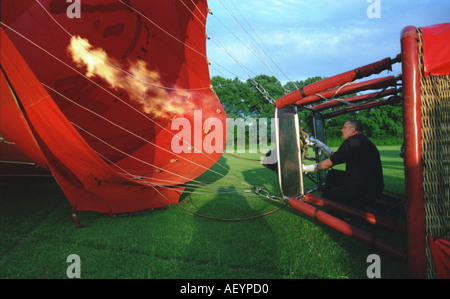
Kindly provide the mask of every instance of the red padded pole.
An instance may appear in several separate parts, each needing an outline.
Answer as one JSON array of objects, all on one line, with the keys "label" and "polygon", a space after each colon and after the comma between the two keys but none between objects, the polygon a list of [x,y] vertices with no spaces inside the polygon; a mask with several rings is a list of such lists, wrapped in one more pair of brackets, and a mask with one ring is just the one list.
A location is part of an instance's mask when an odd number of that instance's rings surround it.
[{"label": "red padded pole", "polygon": [[343,85],[343,84],[375,74],[387,69],[391,69],[392,64],[399,61],[400,54],[394,59],[386,58],[377,62],[372,63],[353,70],[348,71],[310,84],[283,97],[277,100],[276,103],[277,108],[280,109],[296,102],[307,96],[332,88]]},{"label": "red padded pole", "polygon": [[350,112],[365,110],[380,106],[398,103],[402,102],[403,98],[399,97],[392,98],[394,99],[388,98],[389,99],[375,101],[353,106],[347,107],[333,111],[323,115],[324,118],[327,119],[331,118]]},{"label": "red padded pole", "polygon": [[[396,94],[400,91],[399,89],[395,88],[391,88],[383,91],[371,93],[345,98],[345,101],[349,103],[356,103],[365,101],[369,100],[373,100]],[[336,100],[332,100],[332,101],[325,102],[320,104],[318,104],[313,107],[312,108],[314,112],[318,112],[331,108],[344,105],[342,102]]]},{"label": "red padded pole", "polygon": [[314,205],[323,207],[338,211],[365,221],[372,224],[377,225],[388,228],[397,232],[405,232],[406,228],[402,225],[389,219],[384,218],[365,211],[348,206],[338,202],[326,199],[310,193],[307,193],[305,196],[304,201],[310,203]]},{"label": "red padded pole", "polygon": [[388,253],[399,259],[403,260],[407,257],[405,251],[401,248],[388,243],[381,239],[375,237],[371,234],[351,225],[346,222],[335,217],[307,203],[295,198],[290,198],[289,203],[291,207],[316,220],[339,231],[344,234],[363,242]]},{"label": "red padded pole", "polygon": [[403,29],[401,37],[403,82],[404,128],[405,154],[404,164],[405,168],[405,182],[408,236],[408,246],[409,276],[412,278],[426,278],[427,266],[426,250],[425,215],[423,185],[422,149],[421,134],[421,110],[420,71],[418,65],[419,56],[417,27],[410,26]]},{"label": "red padded pole", "polygon": [[312,95],[303,98],[294,104],[298,106],[303,106],[314,103],[319,101],[323,101],[323,98],[329,99],[328,98],[346,95],[358,92],[372,89],[376,90],[390,86],[396,86],[399,79],[399,76],[389,76],[387,77],[379,78],[365,81],[361,82],[357,82],[341,87],[329,90]]}]

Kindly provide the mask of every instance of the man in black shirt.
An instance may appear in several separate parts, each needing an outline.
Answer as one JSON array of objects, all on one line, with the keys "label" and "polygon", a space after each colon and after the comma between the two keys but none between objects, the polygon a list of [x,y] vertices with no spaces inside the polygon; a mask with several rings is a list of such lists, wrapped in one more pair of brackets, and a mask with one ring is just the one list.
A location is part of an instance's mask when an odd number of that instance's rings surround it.
[{"label": "man in black shirt", "polygon": [[303,166],[303,171],[307,173],[310,172],[327,169],[337,164],[346,163],[346,171],[330,170],[328,173],[325,184],[325,189],[322,196],[328,199],[338,201],[349,205],[358,206],[375,201],[380,196],[384,186],[381,161],[379,152],[375,146],[362,132],[362,125],[360,121],[356,120],[348,120],[341,130],[343,142],[337,151],[335,152],[327,159],[315,164]]}]

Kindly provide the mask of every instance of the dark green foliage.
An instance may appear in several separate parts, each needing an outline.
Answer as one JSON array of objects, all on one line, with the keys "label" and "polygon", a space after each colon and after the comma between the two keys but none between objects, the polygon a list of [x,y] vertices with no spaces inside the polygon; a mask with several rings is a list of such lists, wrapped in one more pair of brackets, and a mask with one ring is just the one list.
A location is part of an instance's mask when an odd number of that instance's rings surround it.
[{"label": "dark green foliage", "polygon": [[[274,104],[270,103],[270,99],[274,101],[288,93],[312,83],[324,79],[323,77],[312,77],[305,80],[294,82],[289,82],[283,85],[273,76],[261,75],[244,82],[236,78],[234,80],[228,79],[218,76],[212,78],[212,84],[229,118],[241,118],[245,119],[252,118],[272,118],[274,114]],[[397,144],[402,142],[403,134],[403,123],[402,106],[398,106],[388,105],[365,110],[349,113],[326,120],[327,136],[330,144],[339,143],[341,135],[340,131],[344,123],[349,119],[358,119],[362,121],[365,127],[365,133],[368,137],[379,140],[384,144]],[[311,132],[307,119],[312,113],[306,109],[300,109],[299,113],[300,117],[300,126]],[[321,113],[325,114],[331,111],[324,111]],[[343,108],[341,106],[335,109]]]}]

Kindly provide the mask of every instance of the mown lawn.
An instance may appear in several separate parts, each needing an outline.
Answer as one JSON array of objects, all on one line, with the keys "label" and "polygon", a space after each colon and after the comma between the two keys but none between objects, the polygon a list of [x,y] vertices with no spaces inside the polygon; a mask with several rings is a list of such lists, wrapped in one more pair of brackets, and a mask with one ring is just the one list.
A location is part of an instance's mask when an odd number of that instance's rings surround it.
[{"label": "mown lawn", "polygon": [[[81,278],[220,279],[285,279],[308,278],[367,278],[368,256],[374,252],[381,257],[381,278],[407,278],[407,263],[340,233],[278,202],[251,195],[249,185],[265,187],[274,197],[279,194],[276,174],[248,158],[259,158],[259,154],[243,154],[244,159],[224,154],[220,161],[221,167],[213,167],[223,175],[207,173],[197,180],[208,183],[208,187],[196,185],[182,196],[182,204],[158,210],[112,216],[90,212],[79,213],[78,217],[84,228],[77,228],[71,218],[71,207],[56,183],[0,186],[0,278],[67,278],[66,271],[70,264],[66,260],[70,254],[77,254],[81,261]],[[399,146],[380,146],[387,190],[404,197],[404,182],[403,163],[399,155]],[[405,248],[406,240],[405,235],[378,228],[364,222],[346,217],[346,221]],[[277,212],[250,220],[243,220],[272,211],[279,208]],[[401,208],[393,215],[400,221],[404,221]],[[314,187],[313,183],[306,180],[309,187]],[[215,219],[197,216],[204,215]],[[233,219],[242,221],[223,221]]]}]

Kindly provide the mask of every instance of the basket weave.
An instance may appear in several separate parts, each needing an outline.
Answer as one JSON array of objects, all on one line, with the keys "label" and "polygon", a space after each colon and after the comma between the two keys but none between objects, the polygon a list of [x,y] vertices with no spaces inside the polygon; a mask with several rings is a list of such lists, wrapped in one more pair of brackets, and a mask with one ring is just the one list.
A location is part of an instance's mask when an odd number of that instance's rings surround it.
[{"label": "basket weave", "polygon": [[425,213],[425,220],[427,241],[427,257],[428,261],[427,274],[429,278],[436,278],[435,270],[428,242],[428,237],[443,238],[441,237],[450,238],[450,75],[424,77],[422,33],[419,28],[419,65],[421,76],[421,102],[422,124],[422,146],[423,154],[422,158],[424,179],[423,182]]}]

